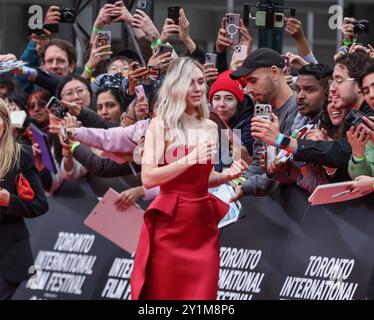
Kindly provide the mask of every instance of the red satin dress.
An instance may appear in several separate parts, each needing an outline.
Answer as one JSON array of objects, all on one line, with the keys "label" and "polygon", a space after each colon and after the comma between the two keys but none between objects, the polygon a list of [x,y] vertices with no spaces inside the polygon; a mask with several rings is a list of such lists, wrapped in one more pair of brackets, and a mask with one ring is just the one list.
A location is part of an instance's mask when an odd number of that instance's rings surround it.
[{"label": "red satin dress", "polygon": [[229,206],[208,192],[208,178],[212,169],[213,164],[195,164],[179,176],[160,187],[160,194],[150,205],[144,215],[144,221],[136,254],[131,280],[131,290],[132,300],[142,299],[149,300],[215,300],[217,296],[219,271],[219,232],[217,227],[218,223],[228,211]]}]

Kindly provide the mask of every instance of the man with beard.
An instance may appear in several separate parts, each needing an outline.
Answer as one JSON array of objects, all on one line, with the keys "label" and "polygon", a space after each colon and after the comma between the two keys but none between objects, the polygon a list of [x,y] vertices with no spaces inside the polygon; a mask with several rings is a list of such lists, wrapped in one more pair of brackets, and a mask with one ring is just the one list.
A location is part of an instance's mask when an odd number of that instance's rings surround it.
[{"label": "man with beard", "polygon": [[[241,67],[240,67],[229,76],[234,79],[244,78],[247,83],[247,91],[254,101],[262,104],[266,103],[272,105],[272,110],[279,120],[280,128],[281,131],[290,134],[292,124],[297,113],[296,100],[295,96],[287,82],[283,72],[284,62],[282,56],[277,52],[269,48],[260,48],[250,54],[244,61]],[[277,188],[278,184],[268,177],[263,169],[260,165],[260,156],[262,152],[263,144],[261,140],[255,140],[253,147],[253,161],[245,175],[248,179],[238,188],[246,195],[256,195],[261,196],[269,194]]]}]

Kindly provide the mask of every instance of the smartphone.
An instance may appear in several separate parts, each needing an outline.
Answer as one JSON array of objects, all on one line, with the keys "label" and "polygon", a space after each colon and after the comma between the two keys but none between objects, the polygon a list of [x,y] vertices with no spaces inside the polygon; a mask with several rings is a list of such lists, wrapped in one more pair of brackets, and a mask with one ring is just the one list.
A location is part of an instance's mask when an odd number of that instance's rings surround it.
[{"label": "smartphone", "polygon": [[179,25],[179,19],[180,15],[179,12],[182,7],[178,6],[174,6],[176,7],[168,7],[168,18],[172,19],[175,23],[175,24]]},{"label": "smartphone", "polygon": [[154,16],[153,15],[153,1],[151,0],[138,0],[136,5],[136,9],[138,9],[143,11],[150,17]]},{"label": "smartphone", "polygon": [[345,121],[346,125],[350,128],[352,126],[356,127],[360,125],[362,122],[362,117],[365,116],[363,113],[356,109],[352,109],[348,114],[346,117]]},{"label": "smartphone", "polygon": [[240,24],[240,14],[231,13],[227,13],[225,16],[225,28],[227,32],[228,36],[228,37],[232,42],[233,45],[238,45],[240,40],[240,33],[238,28]]},{"label": "smartphone", "polygon": [[168,52],[172,53],[173,49],[173,47],[169,45],[163,45],[165,44],[161,45],[159,50],[159,54],[163,54]]},{"label": "smartphone", "polygon": [[256,104],[254,110],[254,116],[270,120],[272,120],[272,106],[269,104]]},{"label": "smartphone", "polygon": [[249,4],[244,4],[243,7],[243,21],[244,25],[248,28],[249,24],[250,8]]},{"label": "smartphone", "polygon": [[[98,39],[96,48],[97,48],[109,45],[110,47],[111,45],[111,31],[99,31],[98,34]],[[110,48],[106,51],[110,51],[112,49]]]},{"label": "smartphone", "polygon": [[61,101],[55,97],[51,97],[46,106],[50,111],[53,114],[60,119],[62,119],[65,117],[68,112],[68,108],[67,108],[63,106]]},{"label": "smartphone", "polygon": [[135,92],[138,99],[140,99],[142,96],[145,100],[147,99],[146,96],[145,91],[143,85],[140,84],[135,87]]},{"label": "smartphone", "polygon": [[232,60],[236,60],[234,61],[241,60],[245,60],[248,55],[248,46],[246,45],[235,45],[234,47]]},{"label": "smartphone", "polygon": [[217,54],[211,53],[206,53],[205,56],[205,64],[209,64],[213,66],[214,67],[216,67],[217,59]]}]

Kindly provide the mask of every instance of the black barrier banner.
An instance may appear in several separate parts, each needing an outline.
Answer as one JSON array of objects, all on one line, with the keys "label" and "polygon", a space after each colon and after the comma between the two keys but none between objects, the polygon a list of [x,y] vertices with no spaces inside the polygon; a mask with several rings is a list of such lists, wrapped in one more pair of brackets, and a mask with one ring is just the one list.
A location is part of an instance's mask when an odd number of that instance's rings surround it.
[{"label": "black barrier banner", "polygon": [[[327,300],[343,300],[371,298],[371,276],[374,264],[374,215],[374,199],[373,195],[347,202],[325,206],[308,206],[308,194],[296,186],[286,185],[269,197],[246,197],[242,199],[244,217],[234,224],[225,227],[221,233],[221,254],[218,300],[300,299]],[[38,272],[15,293],[14,299],[105,299],[126,300],[130,298],[130,277],[133,265],[133,257],[84,225],[83,221],[97,203],[97,198],[103,195],[110,186],[119,192],[141,183],[138,177],[107,179],[88,176],[76,181],[65,181],[58,193],[49,199],[50,210],[45,216],[28,221],[35,258],[34,269]],[[145,209],[148,203],[140,202]]]}]

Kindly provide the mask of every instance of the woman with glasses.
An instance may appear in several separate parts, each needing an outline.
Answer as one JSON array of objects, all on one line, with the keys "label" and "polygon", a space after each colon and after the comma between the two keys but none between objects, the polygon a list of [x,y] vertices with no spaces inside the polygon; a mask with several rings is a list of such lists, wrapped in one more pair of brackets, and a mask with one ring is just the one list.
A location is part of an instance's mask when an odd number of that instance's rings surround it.
[{"label": "woman with glasses", "polygon": [[[2,152],[0,152],[0,263],[0,300],[10,299],[22,281],[26,280],[31,277],[30,268],[34,263],[29,238],[29,234],[23,218],[33,218],[48,212],[48,203],[45,197],[34,163],[31,148],[28,146],[18,144],[15,140],[12,133],[9,111],[4,101],[0,98],[0,148]],[[22,185],[26,186],[28,181],[27,194],[19,191],[18,187],[20,179]]]}]

